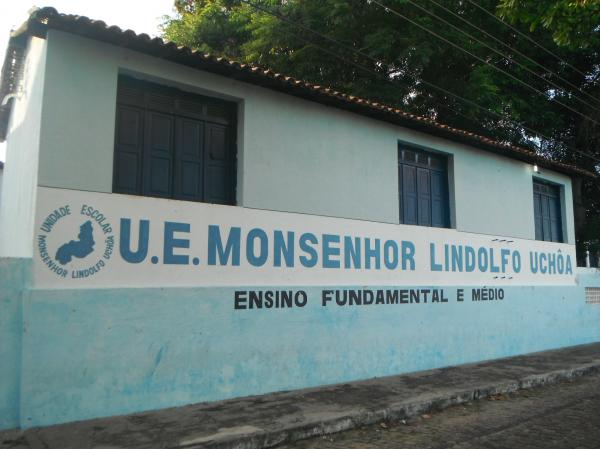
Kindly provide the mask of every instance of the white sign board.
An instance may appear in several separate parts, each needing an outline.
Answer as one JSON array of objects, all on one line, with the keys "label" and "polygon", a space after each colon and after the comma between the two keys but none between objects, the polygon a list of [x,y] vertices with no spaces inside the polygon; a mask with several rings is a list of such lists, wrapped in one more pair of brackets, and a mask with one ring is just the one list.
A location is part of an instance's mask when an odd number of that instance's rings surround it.
[{"label": "white sign board", "polygon": [[571,245],[460,232],[454,230],[382,223],[142,197],[47,188],[39,188],[34,236],[34,286],[39,288],[189,287],[194,286],[322,286],[335,285],[362,286],[527,285],[574,284],[575,248]]}]

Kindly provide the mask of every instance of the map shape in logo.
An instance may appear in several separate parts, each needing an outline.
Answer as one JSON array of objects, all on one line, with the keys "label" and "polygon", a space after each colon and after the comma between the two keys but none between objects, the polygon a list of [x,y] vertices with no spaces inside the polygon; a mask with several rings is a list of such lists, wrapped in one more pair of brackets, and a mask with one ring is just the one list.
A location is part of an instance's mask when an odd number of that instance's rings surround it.
[{"label": "map shape in logo", "polygon": [[93,252],[94,245],[92,221],[87,221],[80,226],[80,231],[78,235],[78,240],[72,240],[60,246],[57,250],[55,258],[61,265],[65,265],[71,261],[73,257],[80,258],[84,258]]}]

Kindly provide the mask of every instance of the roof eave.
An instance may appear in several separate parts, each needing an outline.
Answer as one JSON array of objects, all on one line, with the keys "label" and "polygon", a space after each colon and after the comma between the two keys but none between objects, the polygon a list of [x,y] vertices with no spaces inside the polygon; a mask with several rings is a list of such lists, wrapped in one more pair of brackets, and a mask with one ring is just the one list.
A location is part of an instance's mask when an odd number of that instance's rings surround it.
[{"label": "roof eave", "polygon": [[[91,20],[86,17],[61,15],[53,8],[45,8],[35,11],[21,28],[12,34],[11,41],[25,39],[30,36],[45,38],[49,28],[73,34],[136,51],[183,65],[224,76],[362,115],[471,146],[507,157],[538,165],[574,176],[596,177],[597,175],[581,168],[544,159],[531,150],[500,142],[462,130],[438,123],[430,119],[407,113],[396,108],[355,97],[330,89],[308,83],[261,68],[204,54],[157,38],[151,38],[145,34],[138,35],[131,30],[123,31],[115,26],[108,27],[104,22]],[[0,141],[5,140],[12,101],[6,107],[0,109]],[[3,69],[0,93],[6,83]]]}]

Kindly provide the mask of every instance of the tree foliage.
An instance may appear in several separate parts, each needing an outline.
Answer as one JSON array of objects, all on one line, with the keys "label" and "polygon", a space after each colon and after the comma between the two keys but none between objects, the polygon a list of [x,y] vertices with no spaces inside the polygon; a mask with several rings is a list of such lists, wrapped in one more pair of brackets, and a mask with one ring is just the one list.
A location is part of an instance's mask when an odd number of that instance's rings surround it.
[{"label": "tree foliage", "polygon": [[550,31],[555,42],[561,46],[578,47],[591,47],[598,44],[600,21],[600,0],[563,0],[541,1],[501,0],[498,9],[500,15],[514,23],[521,23],[529,27],[529,30],[533,32],[541,26]]},{"label": "tree foliage", "polygon": [[[588,70],[586,79],[578,86],[595,98],[600,98],[600,89],[597,84],[600,77],[600,0],[549,0],[537,2],[530,2],[515,0],[501,0],[498,9],[500,15],[514,24],[522,24],[534,32],[540,28],[547,30],[559,48],[567,48],[587,59]],[[584,246],[597,256],[597,263],[600,263],[600,182],[589,181],[584,183],[574,183],[582,189],[579,199],[583,208],[579,221],[578,244],[582,250]],[[568,139],[584,152],[600,156],[600,130],[598,126],[588,121],[580,121],[567,132],[563,139]],[[592,169],[598,169],[600,165],[589,160],[579,161]],[[572,154],[563,154],[563,159],[573,160]],[[598,118],[597,111],[588,111],[593,116]]]},{"label": "tree foliage", "polygon": [[[594,170],[594,160],[572,152],[572,146],[600,157],[600,101],[597,81],[600,75],[599,4],[597,0],[474,0],[378,0],[410,20],[401,18],[369,0],[175,0],[177,15],[164,22],[164,37],[178,43],[244,62],[268,67],[278,72],[349,93],[394,105],[448,124],[519,145],[537,148],[541,153]],[[584,200],[588,217],[600,216],[600,192],[597,182],[587,182]],[[543,51],[492,15],[500,16],[552,52]],[[482,29],[506,44],[508,48],[484,35]],[[480,30],[471,27],[465,21],[475,24]],[[437,16],[431,16],[414,4]]]}]

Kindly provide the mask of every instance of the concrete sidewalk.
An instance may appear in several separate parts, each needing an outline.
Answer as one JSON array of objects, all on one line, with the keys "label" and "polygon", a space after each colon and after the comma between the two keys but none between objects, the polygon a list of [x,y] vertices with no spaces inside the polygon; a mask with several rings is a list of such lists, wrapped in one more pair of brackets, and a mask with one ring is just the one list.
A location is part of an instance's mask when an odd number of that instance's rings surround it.
[{"label": "concrete sidewalk", "polygon": [[188,406],[138,414],[94,420],[17,432],[0,432],[0,449],[44,449],[191,448],[234,448],[239,449],[269,447],[285,442],[349,429],[384,420],[394,420],[487,396],[559,381],[587,374],[600,372],[600,343],[592,344],[461,366],[311,389]]}]

